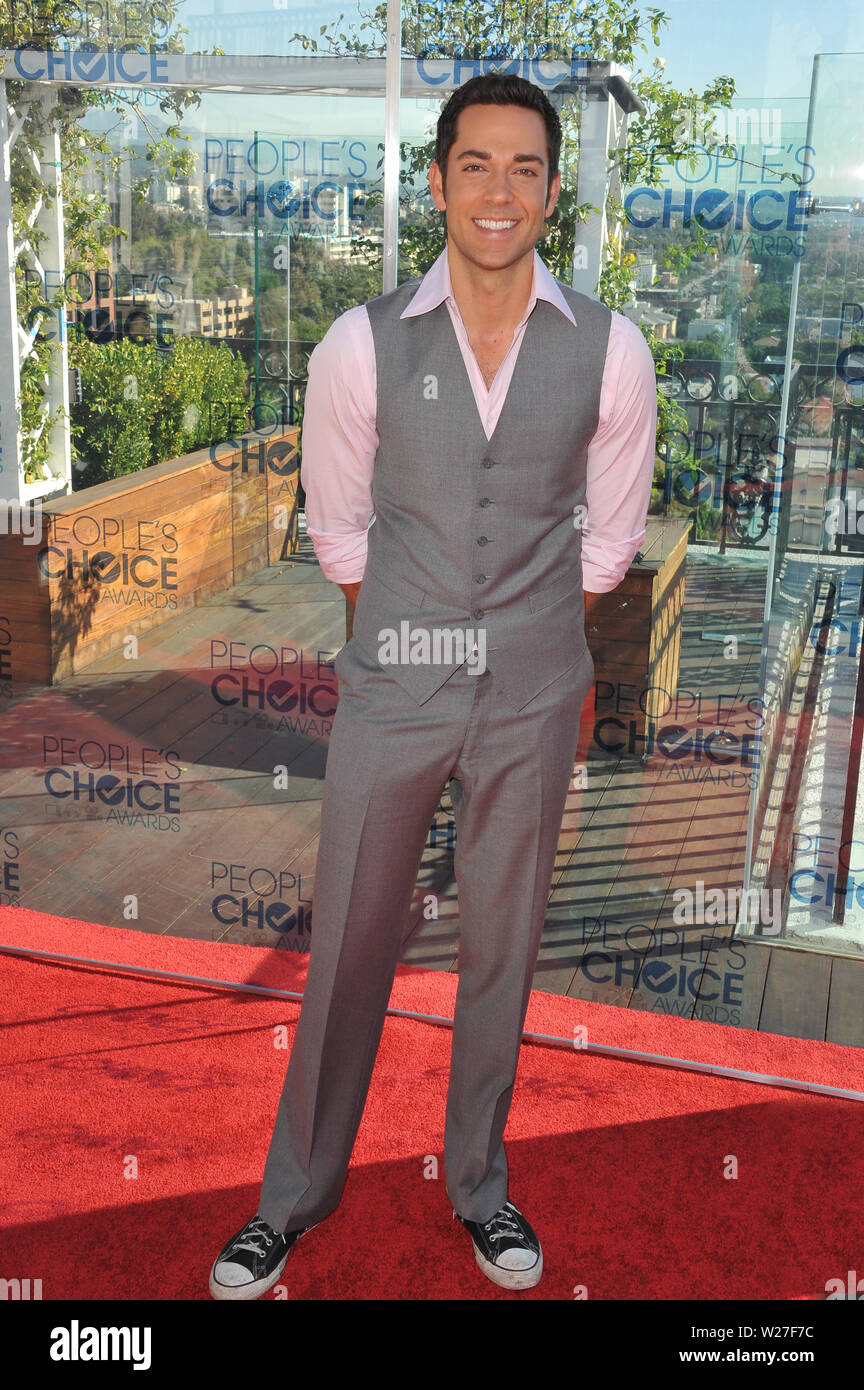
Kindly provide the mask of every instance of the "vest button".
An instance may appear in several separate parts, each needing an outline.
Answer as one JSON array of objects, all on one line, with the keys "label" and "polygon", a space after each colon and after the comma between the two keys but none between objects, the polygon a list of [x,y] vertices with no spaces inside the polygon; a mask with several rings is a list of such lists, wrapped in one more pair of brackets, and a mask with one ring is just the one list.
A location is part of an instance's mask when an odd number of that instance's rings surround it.
[{"label": "vest button", "polygon": [[488,543],[488,538],[484,536],[480,536],[482,537],[477,538],[477,543],[480,545],[484,545]]},{"label": "vest button", "polygon": [[491,501],[488,497],[484,497],[479,500],[479,506],[484,507],[489,506]]},{"label": "vest button", "polygon": [[486,469],[490,469],[494,465],[494,461],[489,459],[484,459],[482,462],[482,466]]},{"label": "vest button", "polygon": [[475,576],[476,583],[480,584],[485,583],[488,577],[484,574],[479,574]]},{"label": "vest button", "polygon": [[485,610],[478,608],[473,611],[472,616],[476,619],[482,619],[485,615]]}]

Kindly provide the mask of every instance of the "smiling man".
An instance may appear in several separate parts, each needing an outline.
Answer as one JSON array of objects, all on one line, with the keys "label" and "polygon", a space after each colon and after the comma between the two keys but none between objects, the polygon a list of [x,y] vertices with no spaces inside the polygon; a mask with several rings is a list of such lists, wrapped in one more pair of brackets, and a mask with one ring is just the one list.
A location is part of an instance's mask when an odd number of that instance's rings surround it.
[{"label": "smiling man", "polygon": [[[643,539],[653,468],[657,405],[652,357],[640,331],[625,318],[553,279],[534,249],[559,194],[560,122],[544,91],[521,78],[494,74],[473,79],[455,92],[440,115],[429,188],[447,223],[447,247],[426,275],[341,315],[311,355],[303,425],[303,471],[308,527],[323,571],[357,604],[352,637],[335,659],[340,694],[329,745],[314,896],[315,927],[306,988],[264,1173],[258,1212],[225,1246],[211,1268],[210,1293],[220,1299],[255,1299],[277,1282],[298,1239],[334,1212],[340,1200],[371,1077],[428,829],[447,783],[454,807],[460,942],[443,1152],[447,1195],[482,1272],[505,1289],[530,1289],[542,1275],[541,1242],[510,1194],[503,1139],[583,707],[595,675],[583,623],[595,594],[616,588]],[[423,1259],[426,1187],[419,1155],[413,1180],[405,1164],[394,1170],[393,1204],[415,1221],[419,1258]],[[382,1208],[380,1230],[346,1224],[339,1240],[353,1250],[380,1247],[391,1218]],[[446,647],[430,639],[443,630],[471,635]],[[406,643],[385,646],[384,634],[405,631]]]}]

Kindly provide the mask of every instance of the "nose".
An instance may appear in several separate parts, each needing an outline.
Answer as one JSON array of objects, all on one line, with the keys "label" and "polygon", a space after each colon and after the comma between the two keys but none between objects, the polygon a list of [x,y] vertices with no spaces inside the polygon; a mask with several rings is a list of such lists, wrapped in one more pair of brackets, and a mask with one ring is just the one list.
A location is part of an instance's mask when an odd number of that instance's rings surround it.
[{"label": "nose", "polygon": [[497,172],[493,169],[485,191],[488,201],[497,204],[508,204],[512,202],[512,195],[508,180],[507,171],[502,169]]}]

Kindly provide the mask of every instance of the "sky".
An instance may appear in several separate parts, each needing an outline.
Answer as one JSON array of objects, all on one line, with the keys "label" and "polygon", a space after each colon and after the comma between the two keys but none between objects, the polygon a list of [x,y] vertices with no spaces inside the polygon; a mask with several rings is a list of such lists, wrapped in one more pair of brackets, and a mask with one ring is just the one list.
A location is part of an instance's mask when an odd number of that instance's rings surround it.
[{"label": "sky", "polygon": [[[717,75],[732,76],[741,104],[774,102],[783,115],[785,141],[790,134],[800,142],[804,139],[814,53],[861,56],[822,61],[820,151],[842,147],[848,164],[850,147],[862,150],[862,163],[854,169],[856,189],[864,176],[864,0],[713,0],[644,0],[645,13],[652,2],[665,11],[670,21],[657,52],[666,59],[665,75],[680,89],[700,91]],[[306,94],[254,98],[239,94],[227,100],[212,95],[204,98],[198,117],[187,117],[187,127],[223,137],[289,130],[294,137],[341,138],[348,130],[374,152],[383,126],[383,98],[319,97]],[[345,13],[347,22],[358,16],[358,0],[179,0],[179,18],[190,30],[186,43],[190,50],[218,45],[228,53],[281,53],[294,29],[317,35],[321,25]],[[438,110],[438,100],[402,101],[401,138],[419,137],[432,126]],[[851,167],[838,175],[843,186],[850,187]],[[491,11],[497,0],[481,0]],[[645,56],[646,65],[653,60],[654,49]],[[365,0],[364,9],[372,7],[374,0]],[[516,0],[506,0],[510,13]]]},{"label": "sky", "polygon": [[[666,73],[678,86],[700,88],[718,74],[732,75],[742,97],[808,97],[813,53],[864,52],[864,0],[738,0],[653,0],[640,7],[646,12],[652,6],[662,9],[671,20],[658,50],[667,60]],[[270,9],[275,20],[286,21],[295,14],[307,22],[296,26],[308,31],[311,17],[324,23],[344,12],[348,19],[357,14],[357,0],[317,0],[229,0],[182,0],[181,16],[255,13]]]},{"label": "sky", "polygon": [[[654,4],[670,18],[657,52],[666,59],[666,76],[682,89],[702,90],[716,75],[732,76],[739,97],[752,100],[801,101],[800,119],[805,122],[814,53],[862,54],[861,62],[848,64],[842,79],[853,107],[864,106],[864,57],[864,0],[694,0],[645,0],[644,13]],[[215,41],[200,22],[210,17],[216,32],[245,15],[257,22],[245,34],[242,26],[232,28],[237,52],[261,51],[262,21],[270,40],[269,52],[280,51],[283,38],[295,29],[317,35],[320,25],[345,14],[347,22],[358,16],[358,0],[221,0],[180,0],[180,19],[191,27],[188,47],[204,47]],[[381,122],[376,105],[355,98],[351,105],[362,125],[370,130]],[[322,132],[331,129],[326,103],[307,98],[309,114]],[[403,107],[403,138],[418,133],[422,123],[407,102]],[[332,104],[333,129],[345,120],[338,101]],[[373,0],[366,0],[363,9],[373,8]],[[224,36],[219,45],[231,52]],[[483,0],[491,10],[495,0]]]},{"label": "sky", "polygon": [[[864,0],[829,0],[829,4],[808,0],[656,0],[657,7],[665,10],[670,22],[658,51],[667,59],[666,74],[677,85],[699,89],[718,74],[734,77],[737,90],[742,97],[806,98],[809,94],[814,53],[864,53]],[[864,61],[859,67],[861,83],[864,87]]]}]

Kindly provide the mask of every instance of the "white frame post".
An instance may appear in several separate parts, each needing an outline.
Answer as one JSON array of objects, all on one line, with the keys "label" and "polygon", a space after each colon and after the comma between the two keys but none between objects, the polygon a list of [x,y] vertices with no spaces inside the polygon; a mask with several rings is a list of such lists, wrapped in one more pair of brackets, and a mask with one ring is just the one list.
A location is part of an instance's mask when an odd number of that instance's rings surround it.
[{"label": "white frame post", "polygon": [[[626,140],[629,115],[608,90],[607,79],[599,91],[591,90],[580,124],[576,195],[578,204],[589,203],[600,210],[591,214],[585,222],[577,225],[574,238],[572,288],[595,299],[606,253],[608,229],[607,201],[610,196],[620,199],[621,185],[620,163],[616,161],[610,169],[609,151],[622,149]],[[614,64],[610,68],[609,75],[627,80],[630,73]],[[620,243],[624,231],[619,227],[616,240]]]},{"label": "white frame post", "polygon": [[383,218],[383,293],[396,289],[398,269],[398,228],[400,157],[399,140],[399,125],[401,70],[401,0],[387,0],[387,28],[385,74],[385,124]]},{"label": "white frame post", "polygon": [[[71,491],[71,442],[69,424],[69,385],[66,316],[65,304],[58,302],[51,312],[56,318],[56,336],[53,342],[45,395],[46,415],[56,415],[49,427],[50,449],[48,467],[53,475],[53,480],[28,485],[28,491],[55,491],[58,483],[67,492]],[[59,130],[52,129],[43,143],[40,165],[40,177],[51,198],[50,205],[43,204],[35,223],[45,236],[43,256],[56,268],[60,282],[65,281],[65,240],[60,141]],[[48,108],[55,98],[50,91],[42,96],[43,104]],[[50,298],[46,289],[46,302]]]},{"label": "white frame post", "polygon": [[[0,484],[3,500],[20,505],[48,495],[71,491],[71,448],[68,424],[69,394],[65,310],[62,304],[34,319],[33,325],[23,325],[19,318],[15,272],[18,256],[25,253],[31,268],[43,283],[45,302],[49,301],[45,264],[56,270],[59,287],[65,277],[65,248],[59,131],[53,130],[44,138],[41,150],[33,156],[34,169],[49,200],[40,195],[28,224],[43,235],[39,254],[25,237],[16,245],[12,218],[11,155],[31,102],[37,101],[47,108],[53,103],[53,89],[31,89],[22,102],[20,112],[9,106],[5,78],[0,75],[0,158],[2,162],[0,185],[0,220],[4,225],[0,248],[0,341],[8,347],[8,362],[0,376]],[[44,409],[42,430],[48,428],[50,448],[47,469],[49,476],[30,483],[25,481],[20,406],[21,368],[50,315],[57,315],[50,360],[44,379]]]},{"label": "white frame post", "polygon": [[0,78],[0,201],[0,223],[3,229],[0,239],[0,342],[8,346],[8,358],[0,375],[0,495],[5,505],[21,503],[21,443],[19,410],[20,388],[17,294],[15,275],[15,251],[12,215],[10,154],[14,139],[9,119],[17,114],[8,107],[5,79]]}]

